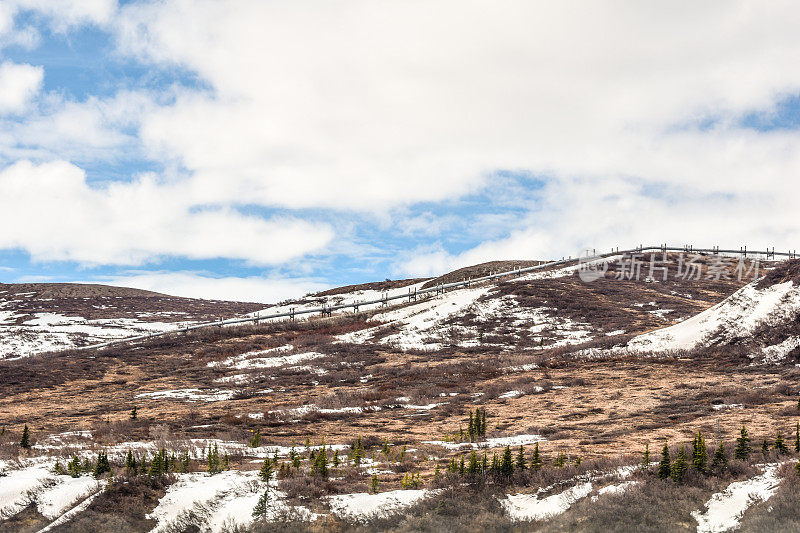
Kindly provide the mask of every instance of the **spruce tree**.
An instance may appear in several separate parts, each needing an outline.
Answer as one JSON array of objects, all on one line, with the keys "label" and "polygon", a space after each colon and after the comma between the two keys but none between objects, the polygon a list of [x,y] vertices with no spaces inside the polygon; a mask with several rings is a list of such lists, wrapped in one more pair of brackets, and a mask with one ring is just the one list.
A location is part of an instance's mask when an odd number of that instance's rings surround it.
[{"label": "spruce tree", "polygon": [[774,445],[779,454],[787,454],[789,450],[783,439],[782,435],[780,430],[778,430]]},{"label": "spruce tree", "polygon": [[138,411],[136,406],[134,406],[130,413],[130,419],[134,421],[138,419]]},{"label": "spruce tree", "polygon": [[500,465],[499,459],[497,453],[493,453],[493,455],[490,468],[490,472],[494,475],[499,475]]},{"label": "spruce tree", "polygon": [[271,476],[272,472],[272,464],[269,458],[270,457],[266,457],[260,469],[259,476],[264,482],[268,482]]},{"label": "spruce tree", "polygon": [[526,461],[524,453],[524,446],[520,444],[515,464],[515,470],[522,471],[526,469]]},{"label": "spruce tree", "polygon": [[269,489],[266,489],[264,493],[260,497],[255,507],[254,508],[252,516],[258,520],[262,520],[266,518],[268,509],[269,493],[268,495]]},{"label": "spruce tree", "polygon": [[513,463],[512,453],[509,446],[507,445],[504,450],[500,466],[500,474],[505,477],[510,477],[513,473],[514,468]]},{"label": "spruce tree", "polygon": [[724,443],[721,439],[714,455],[712,464],[712,468],[718,469],[722,469],[726,466],[727,462],[727,458]]},{"label": "spruce tree", "polygon": [[468,426],[468,430],[467,430],[470,441],[471,443],[474,439],[475,435],[475,426],[474,421],[473,412],[471,409],[469,412]]},{"label": "spruce tree", "polygon": [[99,478],[105,473],[111,473],[111,469],[106,452],[99,452],[97,460],[94,471],[95,478]]},{"label": "spruce tree", "polygon": [[650,459],[649,442],[647,442],[645,448],[645,449],[642,455],[642,459],[640,465],[642,469],[643,470],[647,470],[649,468],[650,464]]},{"label": "spruce tree", "polygon": [[323,478],[327,478],[329,473],[328,466],[328,462],[325,443],[323,438],[320,450],[316,457],[312,466],[312,475],[318,476]]},{"label": "spruce tree", "polygon": [[465,461],[464,456],[465,455],[461,454],[460,459],[458,470],[459,475],[463,477],[465,473]]},{"label": "spruce tree", "polygon": [[261,443],[261,437],[260,428],[257,428],[253,437],[250,443],[251,448],[255,448],[260,447]]},{"label": "spruce tree", "polygon": [[539,443],[537,441],[534,445],[534,449],[531,460],[531,470],[536,471],[540,470],[543,465],[543,461],[540,455],[539,447]]},{"label": "spruce tree", "polygon": [[556,458],[554,460],[554,466],[558,468],[565,466],[567,460],[564,452],[560,451]]},{"label": "spruce tree", "polygon": [[474,449],[473,449],[470,454],[467,468],[467,472],[470,476],[474,476],[478,473],[479,469],[479,465],[477,455]]},{"label": "spruce tree", "polygon": [[[372,476],[371,483],[370,492],[374,494],[377,494],[379,489],[379,479],[376,473]],[[438,463],[437,465],[437,470],[438,468]]]},{"label": "spruce tree", "polygon": [[481,463],[481,472],[485,475],[488,471],[488,458],[487,453],[485,450],[484,452]]},{"label": "spruce tree", "polygon": [[738,460],[746,460],[751,452],[750,443],[751,440],[745,427],[746,426],[742,426],[739,436],[736,441],[736,445],[734,451],[734,458]]},{"label": "spruce tree", "polygon": [[764,438],[762,442],[762,445],[761,450],[763,455],[767,455],[769,451],[769,444],[766,438]]},{"label": "spruce tree", "polygon": [[20,447],[24,449],[26,449],[30,448],[30,438],[29,429],[26,423],[24,426],[22,435],[20,443]]},{"label": "spruce tree", "polygon": [[699,472],[704,473],[706,470],[708,462],[708,456],[705,441],[700,431],[699,430],[693,441],[692,466]]},{"label": "spruce tree", "polygon": [[795,439],[794,444],[794,448],[796,453],[800,453],[800,422],[797,422],[796,425]]},{"label": "spruce tree", "polygon": [[338,450],[335,450],[332,459],[332,463],[334,467],[338,467],[340,464],[340,460],[338,452]]},{"label": "spruce tree", "polygon": [[675,460],[672,465],[670,475],[672,480],[677,483],[682,483],[683,479],[688,468],[688,461],[685,446],[681,444],[681,446]]},{"label": "spruce tree", "polygon": [[671,469],[670,457],[669,448],[666,440],[662,449],[662,457],[659,464],[658,475],[660,479],[666,479],[670,477]]},{"label": "spruce tree", "polygon": [[186,473],[190,472],[190,465],[191,461],[190,456],[188,450],[184,450],[181,460],[181,472]]}]

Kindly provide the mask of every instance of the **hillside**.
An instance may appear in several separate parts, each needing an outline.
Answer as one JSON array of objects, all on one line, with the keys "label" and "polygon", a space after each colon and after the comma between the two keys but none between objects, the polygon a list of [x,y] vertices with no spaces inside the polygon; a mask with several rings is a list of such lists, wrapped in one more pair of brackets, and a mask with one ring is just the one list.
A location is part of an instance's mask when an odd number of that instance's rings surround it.
[{"label": "hillside", "polygon": [[[331,316],[202,329],[98,350],[68,351],[0,362],[0,420],[8,430],[0,439],[0,468],[14,484],[0,482],[1,531],[43,527],[60,518],[78,530],[95,530],[108,520],[124,531],[223,530],[226,521],[259,530],[251,512],[266,489],[270,492],[269,516],[299,529],[344,530],[391,530],[401,520],[410,531],[427,515],[433,530],[507,529],[606,531],[617,523],[656,532],[660,514],[647,503],[656,493],[672,501],[670,511],[691,529],[730,523],[755,530],[768,518],[755,498],[739,504],[739,491],[762,490],[777,505],[792,506],[792,482],[774,450],[701,475],[691,470],[685,486],[658,480],[655,468],[637,468],[646,443],[655,460],[666,438],[673,456],[700,431],[713,445],[724,439],[730,456],[734,439],[744,423],[757,445],[780,429],[788,441],[798,416],[797,350],[788,346],[797,338],[797,261],[761,262],[757,279],[714,275],[720,269],[752,268],[753,260],[705,255],[692,258],[701,275],[686,274],[680,253],[659,257],[666,270],[635,275],[630,256],[609,257],[599,280],[583,281],[578,263],[562,265],[382,306],[337,310]],[[131,294],[90,297],[81,313],[155,313],[165,321],[172,311],[199,319],[202,308],[236,310],[236,305]],[[523,451],[527,466],[536,442],[545,462],[540,471],[526,468],[506,477],[489,468],[472,474],[458,472],[461,459],[469,466],[471,450],[501,457],[506,446]],[[353,285],[267,310],[369,300],[384,293],[407,294],[427,280],[407,280],[390,287],[378,284]],[[57,459],[62,466],[74,455],[93,462],[101,451],[108,454],[117,482],[110,484],[108,475],[59,475],[52,470]],[[186,469],[175,462],[167,474],[134,473],[124,465],[128,452],[149,462],[160,448],[186,459]],[[17,291],[12,299],[19,313],[63,313]],[[488,424],[473,440],[467,434],[476,409],[485,410]],[[313,473],[323,439],[331,474],[325,479]],[[437,510],[457,505],[462,526],[453,528]],[[18,444],[25,423],[31,430],[32,449],[20,452]],[[227,469],[213,473],[213,448],[228,458]],[[276,472],[267,485],[258,476],[266,457]],[[482,518],[459,507],[465,500],[486,510]],[[706,506],[715,498],[731,502],[724,512]],[[785,348],[779,358],[768,356],[779,345]],[[387,518],[365,516],[371,509]],[[72,490],[81,497],[57,496]]]},{"label": "hillside", "polygon": [[42,352],[92,344],[101,340],[175,329],[180,324],[189,324],[234,316],[264,308],[264,304],[254,304],[174,297],[149,291],[101,285],[64,283],[28,283],[24,284],[0,284],[0,358],[23,357]]}]

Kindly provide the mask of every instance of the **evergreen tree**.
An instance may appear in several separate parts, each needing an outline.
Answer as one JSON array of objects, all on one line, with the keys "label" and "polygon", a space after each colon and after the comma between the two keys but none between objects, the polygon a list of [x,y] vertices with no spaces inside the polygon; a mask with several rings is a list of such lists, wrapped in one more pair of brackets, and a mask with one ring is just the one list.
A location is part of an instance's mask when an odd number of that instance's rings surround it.
[{"label": "evergreen tree", "polygon": [[131,476],[135,476],[137,473],[137,463],[134,455],[131,450],[128,450],[126,457],[125,466],[127,475]]},{"label": "evergreen tree", "polygon": [[682,483],[683,479],[688,468],[688,461],[685,446],[681,444],[681,446],[675,460],[672,465],[670,475],[672,480],[677,483]]},{"label": "evergreen tree", "polygon": [[769,444],[766,438],[764,438],[762,442],[762,445],[761,450],[764,455],[768,454],[769,450]]},{"label": "evergreen tree", "polygon": [[190,465],[191,461],[190,456],[188,450],[184,450],[181,459],[180,468],[181,472],[186,473],[190,472]]},{"label": "evergreen tree", "polygon": [[537,441],[534,445],[534,450],[532,455],[531,464],[530,466],[532,471],[537,471],[541,469],[543,465],[543,461],[540,455],[539,447],[539,443]]},{"label": "evergreen tree", "polygon": [[253,437],[250,443],[251,448],[255,448],[260,447],[261,443],[261,437],[260,428],[257,428]]},{"label": "evergreen tree", "polygon": [[138,419],[138,411],[136,406],[135,405],[131,411],[130,410],[130,415],[128,416],[131,418],[129,419],[134,421]]},{"label": "evergreen tree", "polygon": [[471,409],[469,412],[468,426],[468,430],[467,430],[470,441],[471,443],[474,439],[475,435],[475,426],[474,421],[473,412]]},{"label": "evergreen tree", "polygon": [[484,449],[484,452],[481,463],[481,472],[485,475],[488,471],[488,458],[487,453]]},{"label": "evergreen tree", "polygon": [[666,440],[662,449],[662,457],[659,464],[658,475],[660,479],[666,479],[670,477],[671,469],[670,456],[668,444]]},{"label": "evergreen tree", "polygon": [[80,460],[77,454],[67,465],[67,472],[71,477],[76,478],[80,476],[82,472],[82,465]]},{"label": "evergreen tree", "polygon": [[458,471],[459,475],[463,477],[465,473],[465,461],[464,456],[465,455],[461,454],[460,459]]},{"label": "evergreen tree", "polygon": [[99,452],[97,460],[94,471],[95,478],[99,478],[105,473],[111,473],[111,468],[106,452]]},{"label": "evergreen tree", "polygon": [[390,449],[388,441],[388,438],[385,438],[384,444],[383,444],[382,448],[382,452],[387,458],[389,455],[391,450]]},{"label": "evergreen tree", "polygon": [[725,467],[727,463],[727,458],[724,443],[721,439],[714,455],[712,464],[712,468],[721,469]]},{"label": "evergreen tree", "polygon": [[147,474],[152,478],[160,477],[164,473],[162,453],[158,452],[154,456]]},{"label": "evergreen tree", "polygon": [[554,460],[554,466],[558,468],[565,466],[567,459],[565,454],[562,449]]},{"label": "evergreen tree", "polygon": [[[374,494],[377,494],[379,489],[379,479],[378,477],[375,473],[372,477],[371,482],[370,492]],[[438,463],[437,465],[437,470],[438,468]]]},{"label": "evergreen tree", "polygon": [[787,454],[789,451],[787,446],[784,441],[780,430],[778,430],[774,445],[779,454]]},{"label": "evergreen tree", "polygon": [[699,472],[704,473],[706,470],[708,462],[708,456],[705,441],[700,431],[697,434],[694,438],[692,456],[692,466]]},{"label": "evergreen tree", "polygon": [[259,474],[259,476],[264,482],[268,482],[271,476],[272,472],[272,464],[268,456],[262,464]]},{"label": "evergreen tree", "polygon": [[795,439],[794,444],[794,448],[796,453],[800,453],[800,422],[797,422],[796,425]]},{"label": "evergreen tree", "polygon": [[493,455],[491,463],[490,470],[493,475],[499,475],[500,467],[500,462],[497,453],[493,453]]},{"label": "evergreen tree", "polygon": [[582,462],[582,460],[580,456],[579,456],[574,459],[574,466],[579,466]]},{"label": "evergreen tree", "polygon": [[515,464],[515,470],[522,471],[526,469],[526,461],[524,453],[524,446],[520,444]]},{"label": "evergreen tree", "polygon": [[645,449],[642,455],[641,467],[643,470],[647,470],[649,468],[650,464],[650,459],[649,442],[647,442],[645,448]]},{"label": "evergreen tree", "polygon": [[27,425],[25,423],[20,443],[20,447],[24,449],[26,449],[30,448],[30,438],[29,429]]},{"label": "evergreen tree", "polygon": [[264,493],[260,497],[255,507],[254,508],[252,516],[258,520],[262,520],[266,518],[268,509],[269,493],[268,495],[269,489],[266,489]]},{"label": "evergreen tree", "polygon": [[319,452],[314,460],[312,467],[312,475],[318,476],[323,478],[327,478],[329,473],[328,466],[328,462],[325,443],[323,439]]},{"label": "evergreen tree", "polygon": [[332,459],[332,463],[334,467],[338,467],[340,464],[340,460],[338,452],[338,450],[335,450]]},{"label": "evergreen tree", "polygon": [[362,458],[364,457],[365,451],[363,446],[361,437],[359,435],[355,444],[351,446],[352,451],[351,453],[355,466],[359,468]]},{"label": "evergreen tree", "polygon": [[508,444],[505,448],[500,465],[500,474],[506,477],[512,476],[514,468],[513,465],[512,453]]},{"label": "evergreen tree", "polygon": [[478,473],[479,469],[479,465],[477,455],[474,449],[473,449],[470,454],[467,468],[467,472],[470,476],[474,476]]},{"label": "evergreen tree", "polygon": [[208,457],[207,458],[207,471],[213,475],[218,473],[222,471],[221,467],[222,467],[220,460],[218,451],[218,447],[216,443],[214,443],[213,448],[209,445]]},{"label": "evergreen tree", "polygon": [[751,440],[745,427],[743,425],[739,436],[736,441],[736,445],[734,451],[734,458],[738,460],[746,460],[751,452],[750,443]]}]

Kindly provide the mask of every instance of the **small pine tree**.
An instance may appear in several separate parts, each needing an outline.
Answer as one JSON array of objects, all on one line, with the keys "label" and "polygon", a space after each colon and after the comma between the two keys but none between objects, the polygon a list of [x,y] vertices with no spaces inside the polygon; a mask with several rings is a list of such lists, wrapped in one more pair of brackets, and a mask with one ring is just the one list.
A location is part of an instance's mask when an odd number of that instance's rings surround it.
[{"label": "small pine tree", "polygon": [[269,497],[269,489],[266,489],[264,493],[260,497],[253,511],[252,515],[255,519],[260,520],[264,520],[267,516]]},{"label": "small pine tree", "polygon": [[320,449],[316,456],[312,465],[312,475],[317,476],[324,478],[327,478],[329,474],[327,454],[324,439],[323,440]]},{"label": "small pine tree", "polygon": [[268,482],[272,474],[273,466],[268,456],[262,464],[259,474],[259,476],[264,482]]},{"label": "small pine tree", "polygon": [[355,466],[359,467],[362,460],[365,454],[365,451],[363,446],[361,437],[359,436],[357,440],[353,446],[351,446],[352,450],[351,454]]},{"label": "small pine tree", "polygon": [[261,437],[260,428],[257,428],[253,437],[250,443],[250,447],[255,448],[260,447],[261,443]]},{"label": "small pine tree", "polygon": [[465,461],[463,453],[460,457],[460,459],[458,469],[458,474],[463,477],[465,473],[466,470],[465,465]]},{"label": "small pine tree", "polygon": [[692,466],[699,472],[704,473],[706,470],[708,462],[708,456],[705,441],[700,431],[697,434],[694,438],[692,456]]},{"label": "small pine tree", "polygon": [[471,443],[474,439],[475,435],[475,426],[473,412],[471,409],[469,412],[468,427],[467,432]]},{"label": "small pine tree", "polygon": [[800,422],[797,422],[796,425],[794,448],[796,453],[800,453]]},{"label": "small pine tree", "polygon": [[765,437],[762,442],[761,450],[763,455],[767,455],[769,451],[769,443]]},{"label": "small pine tree", "polygon": [[780,430],[778,430],[774,445],[775,449],[777,450],[779,454],[787,454],[789,451],[787,446],[784,441]]},{"label": "small pine tree", "polygon": [[488,458],[487,453],[485,450],[481,461],[481,472],[485,474],[488,472]]},{"label": "small pine tree", "polygon": [[712,464],[712,468],[719,469],[724,469],[727,463],[727,458],[724,443],[721,439],[714,455]]},{"label": "small pine tree", "polygon": [[493,455],[491,463],[490,470],[493,475],[499,475],[500,469],[500,462],[497,453],[493,453]]},{"label": "small pine tree", "polygon": [[22,435],[20,443],[20,447],[24,449],[30,449],[30,435],[28,427],[26,423],[24,426]]},{"label": "small pine tree", "polygon": [[565,466],[567,459],[565,453],[561,450],[554,460],[554,466],[558,468]]},{"label": "small pine tree", "polygon": [[190,467],[191,459],[188,450],[184,450],[181,459],[180,464],[180,468],[181,472],[186,473],[190,472]]},{"label": "small pine tree", "polygon": [[671,479],[676,483],[682,483],[683,479],[688,468],[688,460],[684,444],[681,446],[674,462],[672,465],[670,475]]},{"label": "small pine tree", "polygon": [[582,462],[582,460],[580,456],[578,456],[574,459],[573,464],[573,465],[577,467],[578,465],[579,467]]},{"label": "small pine tree", "polygon": [[76,478],[80,476],[82,472],[82,465],[80,460],[77,454],[67,465],[67,472],[71,477]]},{"label": "small pine tree", "polygon": [[338,467],[340,464],[340,460],[338,452],[338,450],[335,450],[332,459],[332,463],[334,467]]},{"label": "small pine tree", "polygon": [[478,473],[479,469],[479,464],[477,455],[474,449],[473,449],[470,454],[467,468],[467,472],[470,476],[474,476]]},{"label": "small pine tree", "polygon": [[134,421],[138,419],[138,411],[136,406],[134,406],[130,412],[129,418]]},{"label": "small pine tree", "polygon": [[130,476],[135,476],[137,473],[137,463],[134,455],[131,450],[128,450],[125,462],[126,474]]},{"label": "small pine tree", "polygon": [[541,469],[543,465],[543,461],[540,455],[539,447],[539,443],[537,441],[534,445],[533,455],[532,455],[530,468],[534,471],[537,471]]},{"label": "small pine tree", "polygon": [[522,471],[526,469],[526,461],[524,453],[524,446],[520,444],[515,464],[515,470]]},{"label": "small pine tree", "polygon": [[[370,492],[374,494],[377,494],[379,489],[379,479],[378,477],[375,473],[372,477],[371,481]],[[437,470],[438,468],[438,463],[437,465]]]},{"label": "small pine tree", "polygon": [[112,472],[110,464],[108,460],[107,454],[104,452],[99,452],[98,455],[94,470],[94,477],[97,478],[101,477],[105,473],[110,473]]},{"label": "small pine tree", "polygon": [[642,469],[643,470],[647,470],[649,468],[650,464],[650,459],[649,442],[647,442],[645,448],[645,449],[642,455],[642,459],[640,465]]},{"label": "small pine tree", "polygon": [[736,441],[736,445],[734,451],[734,458],[738,460],[746,460],[751,452],[750,443],[751,440],[745,427],[746,426],[742,426],[739,436]]},{"label": "small pine tree", "polygon": [[658,475],[660,479],[666,479],[670,477],[671,469],[670,456],[668,444],[666,440],[662,449],[662,457],[659,464]]},{"label": "small pine tree", "polygon": [[507,445],[504,450],[500,466],[500,474],[505,477],[510,477],[513,473],[513,464],[512,453],[509,446]]}]

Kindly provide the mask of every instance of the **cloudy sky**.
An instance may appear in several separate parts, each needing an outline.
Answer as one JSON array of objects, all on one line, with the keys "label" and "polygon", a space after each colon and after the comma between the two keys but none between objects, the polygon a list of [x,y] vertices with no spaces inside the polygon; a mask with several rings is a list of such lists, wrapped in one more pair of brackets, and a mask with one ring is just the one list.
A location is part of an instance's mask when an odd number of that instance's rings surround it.
[{"label": "cloudy sky", "polygon": [[91,281],[148,288],[180,295],[270,302],[332,285],[441,273],[456,267],[493,259],[562,257],[589,247],[601,249],[657,243],[789,248],[800,245],[800,12],[797,2],[681,2],[385,1],[157,0],[0,0],[0,281]]}]

